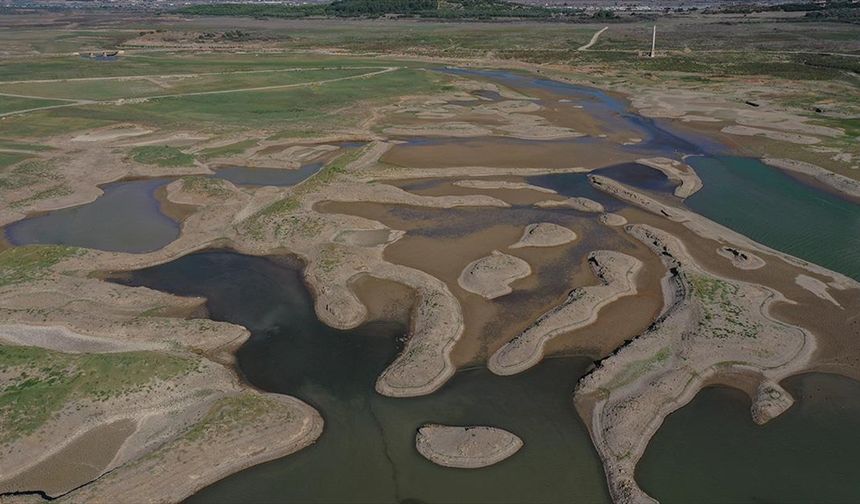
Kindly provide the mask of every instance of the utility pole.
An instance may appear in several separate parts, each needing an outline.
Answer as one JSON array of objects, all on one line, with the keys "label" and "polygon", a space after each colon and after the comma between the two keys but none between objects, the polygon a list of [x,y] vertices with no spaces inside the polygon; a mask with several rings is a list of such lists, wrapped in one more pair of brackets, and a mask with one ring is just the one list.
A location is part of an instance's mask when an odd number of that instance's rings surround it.
[{"label": "utility pole", "polygon": [[650,53],[650,57],[653,58],[655,57],[656,39],[656,25],[653,26],[652,37],[652,44]]}]

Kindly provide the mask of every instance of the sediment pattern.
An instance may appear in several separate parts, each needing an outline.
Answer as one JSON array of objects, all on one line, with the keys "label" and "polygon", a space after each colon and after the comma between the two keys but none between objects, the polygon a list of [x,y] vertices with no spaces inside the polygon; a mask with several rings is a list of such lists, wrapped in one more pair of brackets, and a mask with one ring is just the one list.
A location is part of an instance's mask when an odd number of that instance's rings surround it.
[{"label": "sediment pattern", "polygon": [[602,250],[593,252],[589,256],[588,261],[594,274],[600,282],[596,285],[577,288],[570,292],[564,302],[541,316],[528,328],[493,354],[487,363],[489,368],[494,374],[507,375],[519,373],[537,364],[543,357],[543,348],[550,339],[593,323],[597,320],[599,310],[604,306],[624,296],[634,295],[637,291],[636,278],[642,266],[642,262],[631,256],[618,252]]}]

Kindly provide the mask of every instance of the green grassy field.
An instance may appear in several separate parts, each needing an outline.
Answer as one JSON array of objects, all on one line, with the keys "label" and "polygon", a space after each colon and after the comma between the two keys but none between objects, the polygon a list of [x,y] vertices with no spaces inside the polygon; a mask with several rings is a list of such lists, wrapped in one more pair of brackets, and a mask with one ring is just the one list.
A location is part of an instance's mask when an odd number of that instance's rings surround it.
[{"label": "green grassy field", "polygon": [[[49,106],[62,104],[65,102],[54,100],[44,99],[24,98],[0,95],[0,114]],[[0,92],[5,92],[1,88]]]},{"label": "green grassy field", "polygon": [[17,247],[0,252],[0,286],[15,284],[39,279],[46,275],[51,267],[65,259],[81,253],[81,250],[73,247],[57,246],[40,246],[33,246]]},{"label": "green grassy field", "polygon": [[[365,102],[405,95],[435,92],[441,89],[445,76],[413,68],[402,68],[391,72],[357,79],[262,91],[244,91],[221,94],[197,95],[161,98],[140,103],[128,103],[121,105],[83,105],[30,113],[25,116],[9,117],[0,123],[0,136],[8,138],[33,139],[84,129],[131,121],[158,128],[192,128],[196,130],[229,131],[239,128],[269,129],[275,133],[282,131],[319,131],[334,127],[347,127],[363,118],[359,105]],[[238,85],[256,87],[271,84],[271,74],[245,74]],[[366,73],[367,70],[333,70],[313,73],[318,77],[333,78]],[[284,73],[278,76],[301,81],[303,71],[288,76]],[[235,79],[229,84],[237,85]]]},{"label": "green grassy field", "polygon": [[144,164],[150,164],[165,167],[188,166],[193,165],[195,160],[194,156],[183,152],[175,147],[165,146],[143,146],[132,149],[131,154],[131,158],[135,161]]},{"label": "green grassy field", "polygon": [[278,69],[267,69],[259,70],[254,73],[234,73],[192,76],[183,75],[172,77],[168,75],[146,78],[115,80],[89,80],[42,82],[31,82],[15,84],[0,84],[0,93],[27,94],[50,98],[106,100],[216,91],[247,88],[290,85],[334,79],[365,74],[374,71],[373,69],[351,69],[351,68],[319,70],[286,67]]},{"label": "green grassy field", "polygon": [[145,390],[157,379],[168,380],[198,370],[199,363],[194,360],[151,352],[138,352],[103,354],[65,354],[32,347],[0,346],[0,372],[9,377],[0,393],[0,442],[7,443],[35,431],[56,414],[69,402],[84,400],[102,401]]},{"label": "green grassy field", "polygon": [[183,74],[215,72],[231,72],[255,70],[273,70],[291,67],[299,68],[353,66],[386,66],[385,62],[368,59],[302,55],[222,53],[180,53],[167,54],[157,53],[140,53],[123,56],[115,61],[98,61],[72,56],[42,56],[28,60],[16,59],[0,60],[0,81],[60,79],[149,75]]},{"label": "green grassy field", "polygon": [[205,160],[220,157],[224,157],[242,154],[245,151],[257,145],[257,141],[252,139],[232,143],[218,147],[209,148],[201,150],[198,154],[200,158]]},{"label": "green grassy field", "polygon": [[32,156],[23,153],[11,152],[4,152],[0,151],[0,169],[10,166]]}]

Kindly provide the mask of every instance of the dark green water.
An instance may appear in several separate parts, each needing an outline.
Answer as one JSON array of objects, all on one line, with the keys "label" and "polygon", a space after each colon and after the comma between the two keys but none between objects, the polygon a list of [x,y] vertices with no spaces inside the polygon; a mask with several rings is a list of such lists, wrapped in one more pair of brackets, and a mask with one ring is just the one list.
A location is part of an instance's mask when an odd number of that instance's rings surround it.
[{"label": "dark green water", "polygon": [[663,503],[860,503],[860,383],[840,376],[824,374],[809,374],[787,379],[783,384],[799,402],[765,426],[756,426],[749,417],[750,400],[741,391],[725,388],[709,388],[704,390],[688,405],[668,417],[651,442],[637,469],[637,478],[642,488]]},{"label": "dark green water", "polygon": [[718,157],[693,157],[686,159],[703,180],[704,188],[685,201],[686,205],[695,211],[770,247],[843,273],[860,280],[860,206],[821,190],[807,185],[777,169],[768,166],[755,159],[722,156]]},{"label": "dark green water", "polygon": [[[178,294],[207,296],[210,317],[244,325],[252,331],[252,339],[238,352],[239,367],[249,381],[264,390],[295,395],[319,408],[327,423],[319,443],[296,454],[240,472],[203,490],[188,502],[333,502],[446,502],[451,503],[604,502],[608,500],[603,474],[587,433],[573,407],[571,390],[592,361],[582,358],[553,358],[525,373],[511,377],[498,377],[481,368],[460,371],[445,387],[430,396],[397,400],[378,395],[373,388],[377,376],[394,357],[405,328],[393,323],[371,323],[350,331],[337,331],[319,323],[313,311],[312,301],[296,267],[229,252],[209,252],[186,256],[171,263],[133,273],[124,283],[146,286]],[[493,425],[508,429],[525,439],[525,447],[512,458],[486,469],[462,470],[438,467],[422,458],[413,447],[416,428],[426,422]]]}]

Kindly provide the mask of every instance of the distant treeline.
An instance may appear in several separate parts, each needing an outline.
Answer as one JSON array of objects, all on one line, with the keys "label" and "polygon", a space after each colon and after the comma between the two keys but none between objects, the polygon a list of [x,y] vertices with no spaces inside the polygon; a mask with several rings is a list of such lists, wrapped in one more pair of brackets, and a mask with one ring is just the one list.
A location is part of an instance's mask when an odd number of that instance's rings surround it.
[{"label": "distant treeline", "polygon": [[568,15],[560,10],[520,4],[501,0],[337,0],[328,4],[294,6],[270,4],[211,4],[190,6],[176,11],[183,14],[229,16],[243,16],[297,18],[312,16],[351,17],[378,17],[391,15],[451,19],[486,19],[507,17],[522,18],[548,18]]},{"label": "distant treeline", "polygon": [[731,5],[714,9],[710,12],[733,13],[751,13],[773,11],[780,12],[805,12],[805,19],[820,21],[860,22],[860,0],[831,0],[823,2],[806,1],[785,3],[772,5],[742,4]]}]

